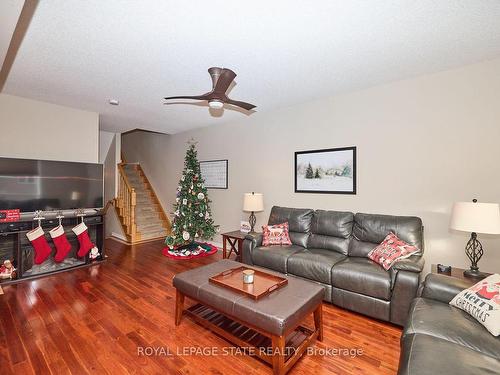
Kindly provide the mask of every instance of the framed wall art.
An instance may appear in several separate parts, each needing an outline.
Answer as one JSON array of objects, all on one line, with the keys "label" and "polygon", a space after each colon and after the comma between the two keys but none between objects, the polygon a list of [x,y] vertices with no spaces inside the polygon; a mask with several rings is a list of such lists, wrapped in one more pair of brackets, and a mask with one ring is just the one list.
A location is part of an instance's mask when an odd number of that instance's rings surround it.
[{"label": "framed wall art", "polygon": [[295,192],[300,193],[319,193],[342,194],[356,194],[356,147],[345,147],[343,148],[336,148],[295,152]]},{"label": "framed wall art", "polygon": [[209,161],[199,161],[201,175],[204,180],[206,188],[215,189],[228,189],[228,160],[213,160]]}]

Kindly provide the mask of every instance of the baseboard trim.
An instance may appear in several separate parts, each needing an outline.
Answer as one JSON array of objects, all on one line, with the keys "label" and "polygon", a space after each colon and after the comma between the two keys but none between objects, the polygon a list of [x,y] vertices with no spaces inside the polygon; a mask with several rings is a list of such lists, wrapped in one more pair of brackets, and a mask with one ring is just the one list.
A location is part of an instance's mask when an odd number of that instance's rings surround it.
[{"label": "baseboard trim", "polygon": [[127,238],[120,234],[115,232],[111,232],[111,233],[110,237],[114,237],[118,239],[126,242],[127,240]]}]

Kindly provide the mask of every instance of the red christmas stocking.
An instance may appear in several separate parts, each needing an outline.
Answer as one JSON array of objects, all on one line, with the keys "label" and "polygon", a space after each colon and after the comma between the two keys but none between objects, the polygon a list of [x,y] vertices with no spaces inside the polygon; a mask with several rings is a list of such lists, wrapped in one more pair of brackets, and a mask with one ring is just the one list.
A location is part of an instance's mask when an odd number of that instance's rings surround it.
[{"label": "red christmas stocking", "polygon": [[67,239],[62,224],[50,230],[49,233],[55,245],[56,249],[56,254],[54,257],[55,262],[59,263],[63,261],[66,257],[71,249],[71,245]]},{"label": "red christmas stocking", "polygon": [[80,247],[77,253],[78,257],[82,257],[86,256],[89,251],[92,250],[94,254],[97,250],[98,251],[94,244],[91,241],[88,234],[88,229],[86,225],[82,222],[71,230],[77,235]]},{"label": "red christmas stocking", "polygon": [[37,228],[30,231],[26,234],[27,237],[31,242],[35,252],[34,263],[39,264],[43,263],[50,255],[52,250],[47,241],[45,237],[45,233],[41,227],[37,227]]}]

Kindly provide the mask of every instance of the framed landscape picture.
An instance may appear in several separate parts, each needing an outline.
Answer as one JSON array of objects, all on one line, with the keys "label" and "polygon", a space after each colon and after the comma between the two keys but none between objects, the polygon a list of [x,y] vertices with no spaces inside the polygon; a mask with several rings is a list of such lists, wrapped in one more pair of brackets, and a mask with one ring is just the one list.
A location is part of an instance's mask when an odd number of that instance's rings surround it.
[{"label": "framed landscape picture", "polygon": [[295,152],[295,192],[302,193],[320,193],[343,194],[356,194],[356,147],[346,147],[344,148],[337,148]]}]

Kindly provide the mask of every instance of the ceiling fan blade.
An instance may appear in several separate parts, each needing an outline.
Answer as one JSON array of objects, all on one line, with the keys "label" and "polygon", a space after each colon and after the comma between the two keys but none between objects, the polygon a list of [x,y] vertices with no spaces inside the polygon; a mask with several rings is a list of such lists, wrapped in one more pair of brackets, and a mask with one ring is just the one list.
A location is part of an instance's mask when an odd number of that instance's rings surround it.
[{"label": "ceiling fan blade", "polygon": [[240,101],[239,101],[228,99],[225,103],[234,105],[242,108],[247,110],[251,110],[254,108],[256,108],[256,106],[252,104]]},{"label": "ceiling fan blade", "polygon": [[204,95],[192,96],[179,96],[167,97],[163,98],[166,100],[175,99],[184,99],[203,100],[208,100],[210,99],[209,94],[202,94]]},{"label": "ceiling fan blade", "polygon": [[212,67],[208,69],[208,71],[211,77],[212,81],[212,90],[214,90],[217,82],[220,75],[223,71],[223,68],[216,67]]},{"label": "ceiling fan blade", "polygon": [[229,69],[223,69],[218,78],[214,90],[213,88],[213,93],[216,93],[220,95],[225,95],[225,94],[231,83],[234,79],[236,77],[236,73]]}]

